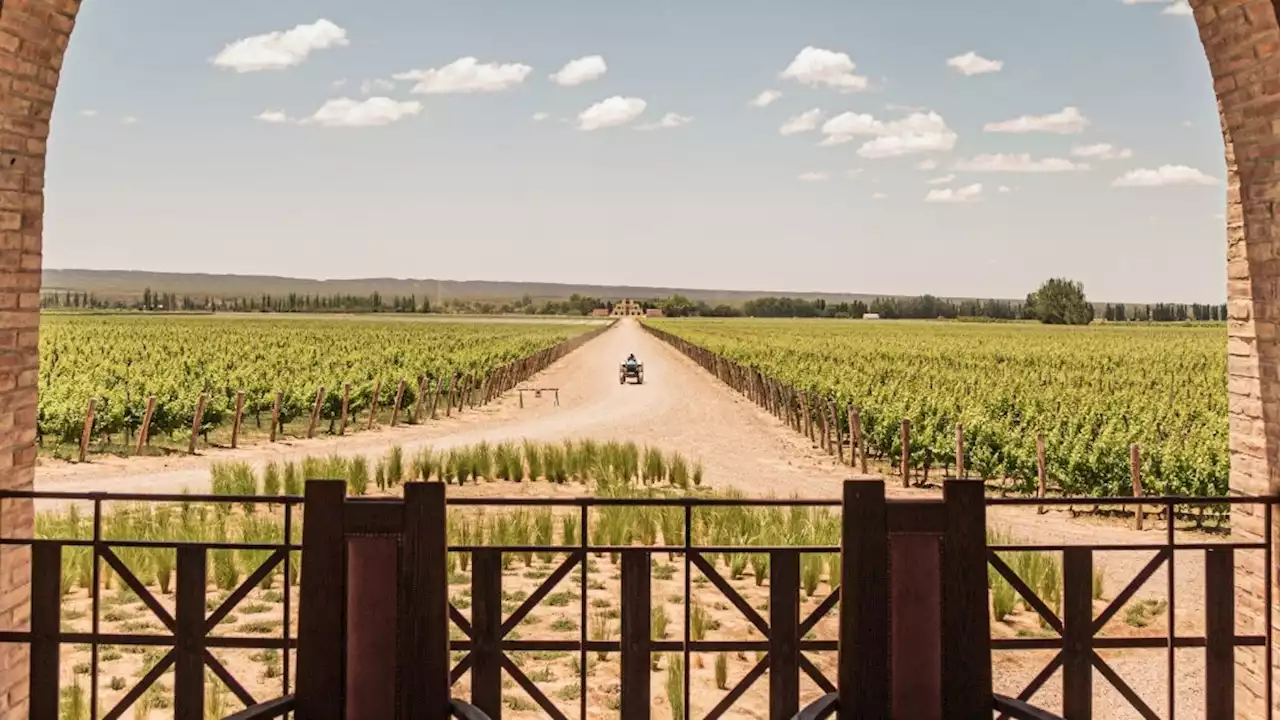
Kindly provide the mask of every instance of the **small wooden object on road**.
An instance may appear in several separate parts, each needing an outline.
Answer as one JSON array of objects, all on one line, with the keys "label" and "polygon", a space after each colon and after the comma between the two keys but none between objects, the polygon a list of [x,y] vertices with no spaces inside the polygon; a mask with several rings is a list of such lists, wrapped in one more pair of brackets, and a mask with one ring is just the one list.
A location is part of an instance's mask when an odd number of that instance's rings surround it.
[{"label": "small wooden object on road", "polygon": [[244,405],[244,395],[243,391],[237,391],[236,400],[231,439],[231,447],[236,449],[238,442],[238,436],[241,425]]},{"label": "small wooden object on road", "polygon": [[193,419],[192,430],[188,451],[189,454],[195,454],[197,440],[202,422],[202,418],[207,399],[207,395],[203,392],[199,397]]},{"label": "small wooden object on road", "polygon": [[141,454],[147,442],[150,422],[153,416],[156,403],[156,396],[150,396],[141,426],[139,432],[137,444],[135,450],[135,454]]},{"label": "small wooden object on road", "polygon": [[321,385],[318,389],[310,418],[306,437],[309,439],[313,437],[315,428],[319,419],[321,408],[325,395],[325,387]]},{"label": "small wooden object on road", "polygon": [[88,401],[79,449],[79,462],[85,462],[87,454],[88,446],[92,433],[96,403],[96,398],[90,398]]}]

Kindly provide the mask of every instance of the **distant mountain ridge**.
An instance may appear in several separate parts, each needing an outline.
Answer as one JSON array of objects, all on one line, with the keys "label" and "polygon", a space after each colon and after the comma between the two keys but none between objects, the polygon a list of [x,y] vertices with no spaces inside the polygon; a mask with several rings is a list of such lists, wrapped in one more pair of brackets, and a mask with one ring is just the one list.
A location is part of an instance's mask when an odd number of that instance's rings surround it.
[{"label": "distant mountain ridge", "polygon": [[[615,301],[627,298],[640,300],[664,298],[677,294],[713,305],[724,304],[736,306],[760,297],[788,297],[809,300],[823,299],[830,303],[861,301],[907,296],[848,293],[779,291],[753,291],[531,282],[377,278],[321,280],[260,275],[226,275],[115,270],[44,269],[42,288],[46,291],[74,291],[91,293],[101,299],[139,298],[148,287],[153,292],[224,298],[269,294],[274,296],[295,293],[302,295],[367,295],[376,292],[386,297],[412,295],[430,300],[505,301],[518,299],[527,294],[535,302],[564,300],[575,294]],[[969,298],[940,298],[959,302]]]}]

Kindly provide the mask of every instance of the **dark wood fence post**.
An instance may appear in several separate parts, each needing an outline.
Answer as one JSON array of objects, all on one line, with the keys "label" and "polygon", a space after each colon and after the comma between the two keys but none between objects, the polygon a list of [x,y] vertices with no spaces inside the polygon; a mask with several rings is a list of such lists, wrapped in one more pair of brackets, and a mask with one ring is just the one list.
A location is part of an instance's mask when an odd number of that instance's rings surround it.
[{"label": "dark wood fence post", "polygon": [[1206,549],[1205,585],[1206,631],[1206,719],[1211,720],[1228,720],[1235,717],[1235,625],[1234,550],[1229,548]]},{"label": "dark wood fence post", "polygon": [[943,588],[942,642],[942,688],[947,717],[976,718],[991,714],[992,670],[989,612],[988,608],[986,524],[984,486],[981,480],[953,480],[945,484],[943,492],[946,511],[945,527],[942,540],[945,560],[941,567]]},{"label": "dark wood fence post", "polygon": [[202,547],[185,546],[177,548],[175,618],[177,631],[175,641],[174,720],[204,720],[204,706],[205,598],[207,583],[206,550]]},{"label": "dark wood fence post", "polygon": [[1092,596],[1092,551],[1088,548],[1069,547],[1064,552],[1063,576],[1064,640],[1062,677],[1063,687],[1063,716],[1072,720],[1092,720],[1092,680],[1093,672],[1092,655],[1093,619]]},{"label": "dark wood fence post", "polygon": [[793,718],[799,709],[800,611],[800,554],[795,549],[771,552],[770,565],[769,625],[770,633],[769,642],[770,718]]},{"label": "dark wood fence post", "polygon": [[339,480],[307,480],[304,497],[305,521],[302,534],[301,585],[298,627],[298,656],[309,659],[298,666],[297,685],[298,708],[295,716],[312,720],[341,720],[344,707],[345,617],[345,552],[343,510],[346,482]]},{"label": "dark wood fence post", "polygon": [[890,718],[889,673],[889,557],[887,513],[883,481],[849,480],[843,485],[842,524],[841,601],[839,607],[839,652],[838,683],[840,716],[853,718]]},{"label": "dark wood fence post", "polygon": [[651,602],[650,553],[646,550],[622,553],[621,584],[621,650],[620,668],[621,690],[621,720],[649,720],[651,707],[650,686],[651,675],[650,652],[651,628],[650,606]]},{"label": "dark wood fence post", "polygon": [[61,594],[60,589],[62,545],[50,542],[34,542],[32,548],[31,615],[30,619],[31,637],[29,660],[29,716],[36,720],[59,719],[60,633]]},{"label": "dark wood fence post", "polygon": [[502,577],[501,550],[484,549],[473,552],[472,561],[472,703],[492,720],[500,720],[502,708],[501,663]]},{"label": "dark wood fence post", "polygon": [[450,698],[449,608],[445,487],[443,483],[411,483],[405,486],[404,539],[402,552],[397,615],[399,619],[397,651],[401,673],[397,694],[401,699],[402,711],[407,718],[447,717]]}]

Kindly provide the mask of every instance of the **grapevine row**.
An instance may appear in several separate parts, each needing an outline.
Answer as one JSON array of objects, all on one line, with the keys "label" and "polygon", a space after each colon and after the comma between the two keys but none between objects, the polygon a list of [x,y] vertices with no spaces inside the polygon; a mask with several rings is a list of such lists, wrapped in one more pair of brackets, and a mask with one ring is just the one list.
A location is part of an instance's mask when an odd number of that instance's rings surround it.
[{"label": "grapevine row", "polygon": [[148,439],[191,429],[200,409],[199,435],[232,423],[239,393],[243,393],[243,423],[251,427],[271,427],[271,416],[278,414],[278,426],[312,414],[320,386],[327,389],[317,415],[334,432],[346,402],[349,418],[370,409],[390,409],[398,394],[405,418],[419,410],[419,393],[460,395],[468,388],[487,399],[514,386],[608,327],[579,324],[517,323],[374,322],[350,320],[300,320],[53,317],[42,322],[37,430],[42,443],[80,442],[88,400],[94,398],[93,437],[134,437],[142,426],[150,397],[157,398],[147,429]]},{"label": "grapevine row", "polygon": [[1037,437],[1045,440],[1047,474],[1061,492],[1074,496],[1117,496],[1131,493],[1130,444],[1142,445],[1140,472],[1145,494],[1215,496],[1227,493],[1228,469],[1224,339],[1218,330],[1202,328],[1048,331],[1041,328],[869,323],[815,324],[802,321],[669,321],[646,321],[645,329],[689,356],[718,378],[764,405],[802,431],[816,425],[839,437],[850,437],[848,408],[856,407],[867,452],[896,460],[902,455],[901,420],[909,420],[908,465],[910,469],[946,468],[955,455],[955,425],[964,425],[966,469],[985,478],[1009,481],[1017,492],[1037,491]]}]

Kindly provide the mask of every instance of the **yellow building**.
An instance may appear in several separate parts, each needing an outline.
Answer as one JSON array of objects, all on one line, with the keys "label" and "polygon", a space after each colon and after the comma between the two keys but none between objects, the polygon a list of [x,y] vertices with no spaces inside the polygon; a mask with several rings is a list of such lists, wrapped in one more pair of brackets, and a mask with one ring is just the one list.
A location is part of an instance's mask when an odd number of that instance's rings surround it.
[{"label": "yellow building", "polygon": [[625,299],[614,305],[611,315],[617,317],[629,317],[642,316],[645,314],[640,304],[635,302],[630,299]]}]

